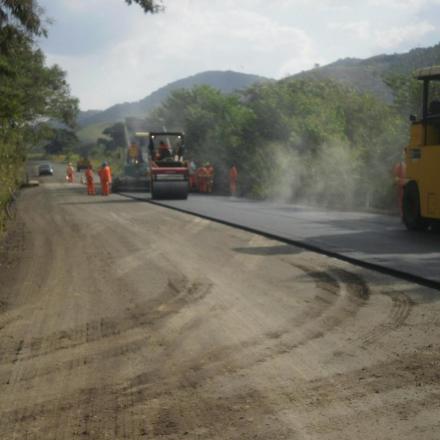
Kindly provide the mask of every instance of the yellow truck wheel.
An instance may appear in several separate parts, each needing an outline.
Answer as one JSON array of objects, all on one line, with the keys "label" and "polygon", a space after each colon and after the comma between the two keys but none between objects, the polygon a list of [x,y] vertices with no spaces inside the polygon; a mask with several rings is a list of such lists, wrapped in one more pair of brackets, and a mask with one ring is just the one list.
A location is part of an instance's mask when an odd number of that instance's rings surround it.
[{"label": "yellow truck wheel", "polygon": [[418,231],[425,230],[429,227],[429,223],[427,219],[426,219],[421,216],[420,205],[420,199],[418,186],[416,182],[410,181],[405,185],[404,190],[402,204],[402,219],[404,223],[408,230]]}]

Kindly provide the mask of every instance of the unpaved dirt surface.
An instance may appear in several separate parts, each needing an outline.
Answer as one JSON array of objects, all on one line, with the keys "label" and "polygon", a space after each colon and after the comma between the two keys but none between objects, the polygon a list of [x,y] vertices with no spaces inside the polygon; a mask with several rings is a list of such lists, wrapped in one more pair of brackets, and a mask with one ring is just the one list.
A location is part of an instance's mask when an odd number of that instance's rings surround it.
[{"label": "unpaved dirt surface", "polygon": [[219,439],[438,440],[440,435],[440,293],[383,276],[252,234],[156,206],[113,195],[109,197],[87,197],[83,186],[66,184],[47,177],[39,188],[25,190],[19,198],[17,220],[0,246],[0,439]]}]

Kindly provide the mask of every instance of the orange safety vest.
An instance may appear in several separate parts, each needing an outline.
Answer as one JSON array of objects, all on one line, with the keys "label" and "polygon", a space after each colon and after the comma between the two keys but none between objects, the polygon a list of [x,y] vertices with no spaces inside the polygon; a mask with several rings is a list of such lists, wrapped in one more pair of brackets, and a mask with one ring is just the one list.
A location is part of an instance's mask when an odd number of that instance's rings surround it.
[{"label": "orange safety vest", "polygon": [[103,180],[107,183],[112,183],[112,177],[111,170],[109,166],[106,166],[103,170]]},{"label": "orange safety vest", "polygon": [[86,169],[85,174],[87,182],[88,183],[93,183],[94,179],[94,175],[92,170],[90,169]]},{"label": "orange safety vest", "polygon": [[396,184],[400,187],[404,186],[406,182],[406,163],[402,161],[401,161],[394,166],[394,172],[395,180]]},{"label": "orange safety vest", "polygon": [[232,166],[229,172],[229,177],[231,182],[236,182],[238,177],[238,172],[236,167],[234,166]]}]

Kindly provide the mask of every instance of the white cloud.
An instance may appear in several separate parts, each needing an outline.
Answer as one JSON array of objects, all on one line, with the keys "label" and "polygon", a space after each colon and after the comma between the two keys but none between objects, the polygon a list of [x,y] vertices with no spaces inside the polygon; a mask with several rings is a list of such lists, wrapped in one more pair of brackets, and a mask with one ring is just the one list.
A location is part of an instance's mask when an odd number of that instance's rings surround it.
[{"label": "white cloud", "polygon": [[166,14],[150,21],[147,28],[143,15],[139,17],[122,40],[108,50],[98,55],[88,56],[50,57],[49,61],[55,61],[67,68],[74,92],[79,94],[82,106],[86,108],[92,106],[105,107],[116,101],[140,99],[155,89],[173,80],[205,70],[224,70],[229,69],[270,76],[286,74],[285,64],[288,62],[290,72],[312,67],[316,60],[311,41],[305,32],[299,29],[280,24],[256,13],[236,10],[202,12],[186,11],[181,8],[169,8]]},{"label": "white cloud", "polygon": [[417,42],[418,39],[436,30],[435,26],[426,21],[415,24],[410,24],[401,26],[391,27],[384,29],[376,29],[373,24],[365,20],[361,21],[348,23],[333,23],[329,24],[329,29],[344,31],[348,33],[350,37],[355,37],[371,44],[376,48],[380,50],[391,50],[398,47],[404,43],[413,41]]},{"label": "white cloud", "polygon": [[406,9],[416,11],[429,6],[433,6],[440,5],[440,0],[369,0],[369,4],[373,7],[381,7],[390,8],[390,7],[398,9]]},{"label": "white cloud", "polygon": [[308,0],[164,0],[168,10],[163,14],[145,15],[136,4],[128,8],[123,0],[41,0],[50,17],[52,10],[56,21],[53,37],[46,45],[49,61],[58,63],[68,71],[73,93],[81,98],[81,108],[102,108],[118,102],[137,100],[169,82],[206,70],[235,70],[277,78],[313,67],[316,62],[321,64],[349,56],[364,57],[385,51],[393,52],[407,50],[414,46],[435,44],[440,15],[437,11],[440,0]]},{"label": "white cloud", "polygon": [[410,25],[381,30],[374,31],[374,37],[379,48],[390,50],[401,45],[403,43],[414,41],[416,45],[419,39],[427,34],[435,31],[436,30],[435,26],[428,22],[422,22],[414,25]]}]

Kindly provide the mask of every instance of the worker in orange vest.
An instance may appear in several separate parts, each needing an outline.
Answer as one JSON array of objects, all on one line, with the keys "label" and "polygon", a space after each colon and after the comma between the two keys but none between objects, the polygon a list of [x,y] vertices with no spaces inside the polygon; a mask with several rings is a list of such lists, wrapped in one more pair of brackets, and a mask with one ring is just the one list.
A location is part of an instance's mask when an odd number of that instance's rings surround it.
[{"label": "worker in orange vest", "polygon": [[231,196],[235,196],[237,191],[238,171],[235,165],[236,164],[233,164],[229,171],[229,176],[230,192]]},{"label": "worker in orange vest", "polygon": [[72,165],[72,163],[69,163],[66,169],[66,178],[67,182],[72,183],[74,182],[74,169]]},{"label": "worker in orange vest", "polygon": [[110,189],[112,182],[112,172],[108,163],[109,162],[105,162],[101,165],[103,165],[102,170],[102,195],[107,196],[110,194]]},{"label": "worker in orange vest", "polygon": [[404,187],[407,181],[406,176],[406,163],[402,160],[395,165],[393,170],[394,178],[397,190],[398,204],[401,215],[403,214],[403,201]]},{"label": "worker in orange vest", "polygon": [[214,182],[214,169],[213,165],[208,162],[206,166],[207,174],[208,174],[207,185],[207,192],[212,194]]},{"label": "worker in orange vest", "polygon": [[104,196],[108,196],[110,193],[110,189],[112,181],[111,169],[107,162],[103,162],[101,167],[98,173],[100,178],[101,184],[101,194]]},{"label": "worker in orange vest", "polygon": [[203,166],[198,169],[196,174],[197,176],[197,181],[198,189],[200,193],[206,193],[208,189],[208,179],[209,177],[207,167]]},{"label": "worker in orange vest", "polygon": [[98,174],[100,182],[101,190],[101,195],[104,195],[103,190],[104,192],[104,171],[105,163],[103,162],[101,166],[98,170]]},{"label": "worker in orange vest", "polygon": [[90,195],[96,195],[95,187],[94,182],[94,177],[93,168],[91,164],[90,163],[85,171],[85,176],[87,187],[87,194]]}]

